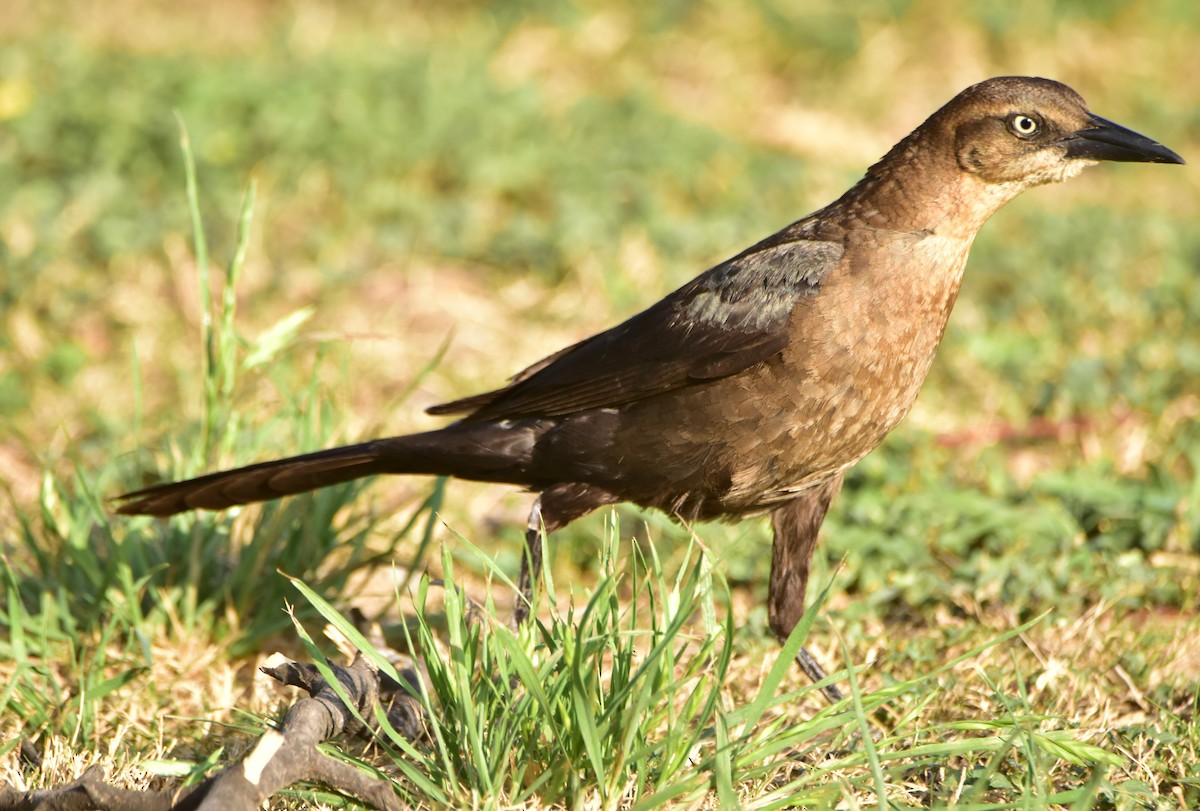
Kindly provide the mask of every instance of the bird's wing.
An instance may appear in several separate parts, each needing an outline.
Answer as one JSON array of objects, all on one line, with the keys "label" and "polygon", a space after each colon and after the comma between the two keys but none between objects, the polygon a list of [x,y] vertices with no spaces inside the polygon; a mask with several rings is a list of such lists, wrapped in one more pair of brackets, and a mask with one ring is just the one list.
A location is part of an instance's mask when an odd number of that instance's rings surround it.
[{"label": "bird's wing", "polygon": [[627,321],[543,359],[515,376],[507,387],[429,408],[431,414],[465,413],[468,421],[557,416],[589,409],[615,407],[678,388],[735,374],[777,355],[789,341],[789,321],[797,301],[817,293],[821,279],[841,261],[842,245],[822,240],[786,238],[783,231],[705,273]]}]

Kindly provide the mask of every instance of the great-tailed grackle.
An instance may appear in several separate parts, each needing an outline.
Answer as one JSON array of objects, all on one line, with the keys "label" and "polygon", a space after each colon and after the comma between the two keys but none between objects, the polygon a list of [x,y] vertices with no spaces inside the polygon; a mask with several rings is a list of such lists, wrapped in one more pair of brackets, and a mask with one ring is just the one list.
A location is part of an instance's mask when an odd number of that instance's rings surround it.
[{"label": "great-tailed grackle", "polygon": [[[986,80],[963,91],[895,146],[839,199],[711,269],[629,320],[537,362],[500,389],[431,408],[429,413],[465,415],[440,430],[366,442],[143,489],[120,497],[119,513],[164,516],[195,508],[216,509],[274,498],[377,474],[423,474],[512,483],[538,493],[529,522],[516,616],[527,616],[530,575],[541,565],[541,528],[551,532],[603,505],[629,500],[691,521],[771,512],[774,540],[769,592],[769,622],[774,633],[785,638],[803,614],[809,566],[820,526],[847,469],[877,446],[908,412],[931,364],[957,294],[971,242],[987,218],[1027,187],[1062,181],[1101,160],[1184,163],[1171,149],[1090,113],[1078,93],[1059,83],[1041,78],[1005,77]],[[806,652],[799,663],[816,680],[823,674]]]}]

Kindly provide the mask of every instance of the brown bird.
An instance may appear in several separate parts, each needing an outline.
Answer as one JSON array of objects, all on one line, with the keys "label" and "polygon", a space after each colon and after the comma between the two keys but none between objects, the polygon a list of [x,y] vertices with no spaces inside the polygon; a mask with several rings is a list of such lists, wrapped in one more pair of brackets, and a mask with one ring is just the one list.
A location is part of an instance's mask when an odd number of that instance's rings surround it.
[{"label": "brown bird", "polygon": [[[549,356],[518,374],[504,388],[433,407],[429,414],[463,414],[458,421],[435,431],[369,441],[143,489],[120,496],[119,513],[164,516],[195,508],[217,509],[299,493],[375,474],[421,474],[510,483],[538,493],[529,519],[516,613],[518,623],[528,614],[531,576],[541,564],[541,530],[552,532],[603,505],[626,501],[662,510],[684,520],[732,518],[769,511],[775,535],[769,591],[769,622],[774,633],[785,639],[803,615],[810,562],[820,526],[847,469],[876,447],[909,411],[932,362],[955,300],[972,240],[987,218],[1028,187],[1066,180],[1101,160],[1183,164],[1183,159],[1159,143],[1090,113],[1079,94],[1062,84],[1042,78],[1002,77],[978,83],[958,95],[894,147],[838,200],[719,264],[629,320]],[[815,681],[825,674],[804,650],[799,663]]]}]

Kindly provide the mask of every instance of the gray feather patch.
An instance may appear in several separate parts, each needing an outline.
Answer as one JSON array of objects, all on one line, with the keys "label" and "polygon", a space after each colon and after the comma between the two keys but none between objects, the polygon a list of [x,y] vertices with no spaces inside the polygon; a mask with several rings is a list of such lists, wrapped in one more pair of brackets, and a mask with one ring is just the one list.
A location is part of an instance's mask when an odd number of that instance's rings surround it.
[{"label": "gray feather patch", "polygon": [[699,288],[685,309],[685,322],[745,330],[763,330],[777,324],[788,317],[798,298],[816,293],[822,277],[839,262],[844,251],[842,246],[831,242],[806,240],[783,243],[740,256],[716,267],[699,280]]}]

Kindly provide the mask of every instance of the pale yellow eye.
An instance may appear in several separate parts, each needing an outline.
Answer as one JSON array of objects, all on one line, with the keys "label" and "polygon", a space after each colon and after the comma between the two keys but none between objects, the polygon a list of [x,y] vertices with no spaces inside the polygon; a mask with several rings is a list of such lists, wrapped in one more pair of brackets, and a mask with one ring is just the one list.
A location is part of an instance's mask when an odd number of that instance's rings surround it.
[{"label": "pale yellow eye", "polygon": [[1029,138],[1036,134],[1040,127],[1038,120],[1029,115],[1019,113],[1010,116],[1007,123],[1010,130],[1015,135],[1022,138]]}]

